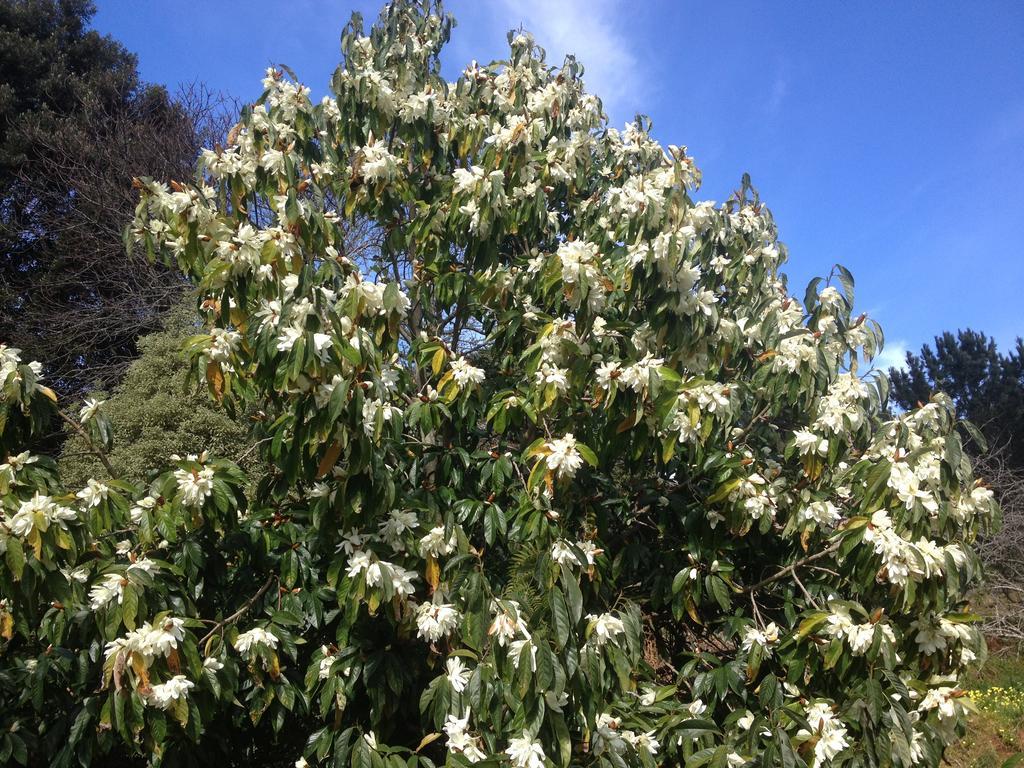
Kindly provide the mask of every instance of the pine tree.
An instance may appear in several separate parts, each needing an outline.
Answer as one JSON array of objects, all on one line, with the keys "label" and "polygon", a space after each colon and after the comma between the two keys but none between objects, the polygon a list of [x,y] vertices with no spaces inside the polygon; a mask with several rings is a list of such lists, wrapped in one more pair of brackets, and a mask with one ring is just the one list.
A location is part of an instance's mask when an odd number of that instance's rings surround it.
[{"label": "pine tree", "polygon": [[[928,344],[923,345],[919,354],[907,352],[905,369],[890,368],[891,398],[900,408],[910,409],[928,401],[935,392],[944,392],[952,398],[960,418],[969,420],[979,429],[989,444],[1006,447],[1005,458],[1014,466],[1024,468],[1024,339],[1018,338],[1015,346],[1008,354],[999,353],[994,339],[974,330],[966,329],[956,333],[946,332],[934,338],[934,349]],[[969,448],[977,453],[982,446],[971,443]]]}]

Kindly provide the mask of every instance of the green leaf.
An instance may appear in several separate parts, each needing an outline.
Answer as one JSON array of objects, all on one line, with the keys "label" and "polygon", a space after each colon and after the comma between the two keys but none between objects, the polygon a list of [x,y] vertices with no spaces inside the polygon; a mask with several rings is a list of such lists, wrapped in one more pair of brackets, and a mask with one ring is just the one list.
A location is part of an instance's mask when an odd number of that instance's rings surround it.
[{"label": "green leaf", "polygon": [[721,501],[728,497],[742,482],[742,478],[737,477],[722,483],[713,494],[706,499],[705,503],[710,505]]},{"label": "green leaf", "polygon": [[561,591],[557,589],[552,589],[550,598],[551,606],[552,618],[555,634],[556,646],[560,649],[565,647],[568,641],[571,627],[568,609],[565,599]]},{"label": "green leaf", "polygon": [[572,573],[567,566],[562,565],[562,581],[566,594],[566,601],[570,617],[574,625],[578,624],[583,614],[583,602],[582,593],[578,584]]},{"label": "green leaf", "polygon": [[9,537],[7,541],[6,562],[12,573],[16,581],[21,580],[26,560],[24,551],[20,540],[14,537]]},{"label": "green leaf", "polygon": [[136,626],[136,618],[138,609],[139,597],[136,587],[129,583],[123,588],[121,608],[123,624],[129,630],[134,630]]},{"label": "green leaf", "polygon": [[586,445],[581,443],[577,443],[576,448],[582,457],[591,467],[598,467],[598,460],[596,455],[593,450]]}]

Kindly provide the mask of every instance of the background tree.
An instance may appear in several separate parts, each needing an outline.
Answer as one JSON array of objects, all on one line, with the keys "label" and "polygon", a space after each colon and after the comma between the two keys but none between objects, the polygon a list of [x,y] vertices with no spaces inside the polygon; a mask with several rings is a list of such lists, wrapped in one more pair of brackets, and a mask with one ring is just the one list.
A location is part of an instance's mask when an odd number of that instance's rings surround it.
[{"label": "background tree", "polygon": [[144,174],[158,179],[187,178],[199,147],[220,139],[226,128],[225,102],[196,85],[171,98],[163,87],[140,82],[134,57],[115,41],[86,28],[94,6],[83,0],[3,0],[0,4],[0,68],[5,73],[0,90],[0,335],[42,363],[56,391],[65,396],[114,385],[137,354],[137,338],[160,327],[161,316],[184,295],[185,283],[169,269],[149,262],[138,250],[125,251],[122,234],[135,206],[130,178]]},{"label": "background tree", "polygon": [[[934,347],[925,343],[918,354],[907,351],[905,368],[890,368],[889,373],[891,384],[890,397],[901,408],[908,409],[927,402],[934,393],[943,392],[952,398],[960,418],[970,420],[982,433],[990,445],[1003,447],[1005,462],[1024,469],[1024,339],[1018,338],[1015,347],[1007,353],[999,353],[994,338],[967,328],[956,333],[946,332],[934,338]],[[969,449],[976,455],[983,453],[979,446],[969,443]]]},{"label": "background tree", "polygon": [[[258,474],[257,462],[259,457],[245,416],[232,420],[204,389],[197,391],[197,381],[189,379],[189,368],[181,353],[184,341],[199,332],[192,299],[186,299],[163,316],[164,329],[139,339],[139,356],[128,368],[123,379],[103,406],[111,421],[113,446],[107,455],[118,476],[135,483],[144,482],[152,468],[166,465],[172,455],[198,454],[205,451],[235,461],[249,473]],[[102,476],[105,470],[82,436],[72,431],[63,446],[59,464],[62,479],[71,487],[84,487],[90,478]]]}]

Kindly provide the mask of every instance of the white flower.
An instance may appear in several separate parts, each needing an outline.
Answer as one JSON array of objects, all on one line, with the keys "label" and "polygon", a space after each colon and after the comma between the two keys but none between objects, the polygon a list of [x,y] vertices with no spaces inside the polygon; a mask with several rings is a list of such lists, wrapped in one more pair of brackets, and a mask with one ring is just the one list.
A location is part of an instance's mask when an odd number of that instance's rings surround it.
[{"label": "white flower", "polygon": [[595,244],[577,240],[560,244],[556,253],[561,265],[563,282],[570,284],[591,284],[599,277],[598,262],[598,248]]},{"label": "white flower", "polygon": [[637,750],[643,751],[652,756],[656,755],[660,747],[660,743],[656,739],[654,730],[643,733],[637,734],[627,730],[622,732],[622,738],[630,743]]},{"label": "white flower", "polygon": [[468,685],[471,676],[471,672],[463,663],[459,657],[455,656],[448,659],[446,663],[447,677],[449,683],[455,692],[460,693],[464,691]]},{"label": "white flower", "polygon": [[436,604],[424,603],[419,608],[417,612],[417,622],[418,636],[430,642],[435,642],[451,634],[459,625],[461,617],[455,606],[448,604]]},{"label": "white flower", "polygon": [[614,639],[625,632],[625,628],[622,620],[610,613],[606,613],[599,615],[588,615],[588,620],[592,621],[593,629],[593,633],[592,638],[598,647],[602,646],[609,641]]},{"label": "white flower", "polygon": [[[580,541],[572,544],[564,539],[557,539],[551,547],[551,557],[554,562],[562,564],[585,566],[589,567],[595,564],[595,557],[603,553],[592,541]],[[579,555],[574,551],[573,546],[585,557],[583,561],[579,560]]]},{"label": "white flower", "polygon": [[939,718],[943,720],[953,719],[957,717],[960,705],[956,700],[961,693],[957,688],[939,686],[928,691],[918,708],[919,712],[925,712],[933,709],[938,711]]},{"label": "white flower", "polygon": [[934,515],[938,508],[936,500],[927,487],[922,487],[922,479],[906,461],[899,461],[892,464],[890,474],[886,485],[892,488],[908,510],[912,509],[919,500],[927,510]]},{"label": "white flower", "polygon": [[137,571],[141,571],[147,574],[154,574],[159,570],[159,566],[155,562],[148,558],[141,558],[127,566],[127,572],[130,573]]},{"label": "white flower", "polygon": [[648,353],[643,359],[622,369],[620,379],[622,384],[629,387],[634,391],[639,393],[651,383],[652,375],[657,376],[658,370],[664,363],[663,358],[656,358]]},{"label": "white flower", "polygon": [[448,745],[449,751],[463,754],[469,762],[475,763],[485,759],[486,755],[479,747],[478,739],[468,735],[468,722],[470,715],[468,709],[466,713],[461,719],[452,714],[448,714],[443,728],[448,739]]},{"label": "white flower", "polygon": [[816,768],[824,763],[828,763],[833,758],[849,746],[846,727],[833,713],[830,705],[823,702],[817,702],[810,705],[806,711],[806,718],[812,730],[800,729],[796,735],[797,739],[806,740],[817,737],[814,747],[814,759],[811,768]]},{"label": "white flower", "polygon": [[495,637],[500,646],[505,647],[520,634],[525,638],[529,638],[530,634],[526,625],[522,618],[520,606],[514,601],[495,601],[492,606],[494,618],[488,631],[489,635]]},{"label": "white flower", "polygon": [[537,664],[536,660],[538,648],[534,645],[531,638],[526,639],[516,640],[511,643],[508,654],[515,668],[518,669],[522,660],[523,653],[525,649],[529,649],[529,665],[532,671],[536,672]]},{"label": "white flower", "polygon": [[79,567],[69,571],[64,569],[61,571],[65,576],[69,582],[84,583],[88,580],[88,570],[84,567]]},{"label": "white flower", "polygon": [[862,655],[869,649],[874,638],[875,625],[868,623],[854,625],[846,630],[846,636],[852,651],[854,655]]},{"label": "white flower", "polygon": [[314,499],[325,498],[332,495],[333,493],[330,487],[327,483],[321,482],[314,482],[313,486],[310,489],[307,494],[309,498]]},{"label": "white flower", "polygon": [[372,400],[368,399],[364,401],[363,409],[364,431],[369,437],[374,437],[377,414],[380,413],[384,424],[386,424],[401,417],[402,412],[398,407],[385,403],[380,399]]},{"label": "white flower", "polygon": [[174,473],[181,498],[181,503],[186,506],[196,508],[201,507],[207,498],[212,494],[213,486],[214,470],[208,466],[199,470],[177,469]]},{"label": "white flower", "polygon": [[100,505],[108,496],[109,490],[108,486],[93,479],[88,479],[86,487],[77,493],[76,496],[81,499],[87,508],[96,507]]},{"label": "white flower", "polygon": [[823,456],[828,454],[829,441],[807,430],[796,430],[794,433],[794,441],[800,455],[804,456],[816,454]]},{"label": "white flower", "polygon": [[688,712],[695,717],[698,717],[707,711],[707,705],[700,699],[696,699],[685,707]]},{"label": "white flower", "polygon": [[607,361],[600,364],[595,371],[595,376],[598,387],[605,389],[610,389],[612,382],[621,376],[620,361]]},{"label": "white flower", "polygon": [[504,753],[509,755],[512,764],[518,768],[544,768],[545,755],[540,743],[533,740],[528,732],[524,731],[522,737],[512,739]]},{"label": "white flower", "polygon": [[820,500],[811,503],[800,511],[799,515],[801,520],[814,522],[822,526],[831,527],[842,518],[838,509],[831,501],[825,500]]},{"label": "white flower", "polygon": [[924,757],[924,738],[921,732],[915,730],[911,739],[910,748],[911,760],[912,764],[916,765],[919,764]]},{"label": "white flower", "polygon": [[105,401],[90,398],[86,398],[84,406],[80,409],[80,421],[83,423],[94,417],[102,405],[104,405]]},{"label": "white flower", "polygon": [[277,338],[276,350],[280,352],[286,352],[292,350],[295,344],[303,335],[303,329],[293,326],[286,326]]},{"label": "white flower", "polygon": [[538,386],[545,387],[549,385],[554,386],[557,391],[564,392],[568,389],[568,371],[561,367],[544,362],[536,372],[535,376]]},{"label": "white flower", "polygon": [[147,668],[157,656],[167,656],[178,647],[178,643],[184,638],[184,620],[168,616],[157,627],[146,622],[122,638],[118,638],[108,643],[105,649],[105,657],[108,659],[119,653],[135,653],[142,657],[143,662]]},{"label": "white flower", "polygon": [[113,573],[104,575],[102,582],[93,586],[90,590],[89,596],[91,610],[96,611],[104,607],[115,598],[120,605],[123,599],[123,588],[127,581],[122,574]]},{"label": "white flower", "polygon": [[152,687],[145,699],[147,704],[166,710],[179,699],[186,698],[189,690],[194,687],[194,683],[184,676],[179,674],[165,682]]},{"label": "white flower", "polygon": [[240,334],[234,331],[220,328],[215,328],[211,330],[211,337],[212,341],[209,351],[209,357],[212,361],[221,362],[229,362],[231,356],[239,345],[241,338]]},{"label": "white flower", "polygon": [[279,641],[277,637],[263,628],[257,627],[243,633],[239,634],[234,642],[234,646],[240,653],[245,654],[257,649],[258,646],[264,646],[272,650],[276,648]]},{"label": "white flower", "polygon": [[546,446],[549,452],[546,458],[547,467],[560,478],[565,477],[572,478],[584,462],[576,447],[577,443],[572,433],[567,433],[564,437],[547,442]]},{"label": "white flower", "polygon": [[157,499],[152,496],[146,496],[136,502],[136,504],[131,508],[129,513],[132,524],[140,525],[146,513],[154,509],[157,503]]},{"label": "white flower", "polygon": [[324,680],[330,677],[331,671],[334,661],[334,656],[330,654],[329,650],[326,645],[321,647],[322,654],[324,654],[319,663],[318,668],[318,679]]},{"label": "white flower", "polygon": [[453,178],[455,182],[454,191],[457,193],[469,192],[474,191],[479,183],[485,178],[486,174],[485,170],[479,166],[471,165],[469,169],[457,168],[453,173]]},{"label": "white flower", "polygon": [[78,518],[75,510],[64,506],[55,504],[50,497],[36,492],[31,499],[20,503],[18,511],[6,522],[12,534],[20,538],[26,538],[32,533],[33,529],[44,531],[48,530],[51,524],[55,523],[66,529],[66,522]]},{"label": "white flower", "polygon": [[445,530],[444,526],[436,526],[420,539],[418,547],[421,557],[431,556],[436,558],[439,556],[450,554],[455,548],[457,544],[457,538],[454,532],[446,539],[444,534]]},{"label": "white flower", "polygon": [[841,636],[845,634],[848,629],[854,626],[849,610],[846,606],[835,604],[832,609],[827,619],[827,626],[826,631],[833,636]]},{"label": "white flower", "polygon": [[412,595],[415,591],[413,581],[417,578],[417,574],[393,563],[373,559],[365,551],[355,551],[349,559],[347,573],[350,578],[356,578],[365,571],[365,582],[368,587],[378,587],[383,585],[385,571],[389,577],[396,594],[401,597]]},{"label": "white flower", "polygon": [[[0,480],[13,483],[15,478],[15,474],[29,464],[38,462],[38,457],[31,455],[29,451],[24,451],[16,455],[8,456],[7,461],[0,464]],[[1,385],[4,377],[0,374],[0,383]]]},{"label": "white flower", "polygon": [[915,639],[921,654],[927,655],[946,650],[948,634],[942,631],[941,624],[922,617],[912,622],[910,626],[916,630]]},{"label": "white flower", "polygon": [[454,380],[460,388],[469,385],[481,384],[485,379],[485,373],[483,369],[474,366],[470,364],[462,357],[457,357],[451,361],[451,368]]},{"label": "white flower", "polygon": [[371,182],[380,180],[391,181],[396,177],[398,172],[397,159],[387,150],[387,143],[383,140],[378,140],[366,146],[361,150],[362,158],[361,170],[364,179]]},{"label": "white flower", "polygon": [[419,523],[416,513],[410,510],[392,510],[386,519],[379,524],[379,530],[381,535],[388,543],[397,548],[402,549],[400,539],[403,534],[414,529]]},{"label": "white flower", "polygon": [[174,650],[178,649],[178,644],[183,638],[184,621],[182,619],[167,617],[159,625],[151,626],[146,630],[143,642],[143,646],[153,655],[167,656]]},{"label": "white flower", "polygon": [[743,650],[749,652],[756,645],[766,649],[771,645],[777,642],[779,637],[779,631],[776,624],[772,621],[763,631],[753,626],[749,627],[745,630],[742,645]]}]

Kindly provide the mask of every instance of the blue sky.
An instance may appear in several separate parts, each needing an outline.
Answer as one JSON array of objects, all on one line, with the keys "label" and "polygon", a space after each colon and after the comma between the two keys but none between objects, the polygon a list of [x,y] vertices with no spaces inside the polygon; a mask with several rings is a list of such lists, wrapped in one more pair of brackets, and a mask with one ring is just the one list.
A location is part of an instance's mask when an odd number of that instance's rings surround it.
[{"label": "blue sky", "polygon": [[[1020,200],[1024,162],[1024,2],[764,2],[702,3],[687,0],[455,0],[448,4],[459,22],[443,62],[450,79],[471,59],[487,61],[504,55],[506,30],[522,25],[533,33],[554,62],[573,51],[588,69],[585,78],[619,126],[639,110],[651,116],[660,141],[687,145],[704,173],[703,199],[723,200],[747,171],[773,211],[790,252],[790,289],[800,297],[806,282],[838,261],[851,269],[857,279],[857,305],[881,321],[888,339],[884,360],[891,363],[943,330],[970,327],[992,334],[1003,348],[1024,332],[1024,210]],[[184,3],[179,0],[98,0],[94,27],[115,36],[138,55],[142,77],[171,86],[197,80],[245,100],[258,96],[263,68],[285,62],[320,97],[339,59],[338,36],[353,9],[372,21],[380,4],[306,0]]]}]

